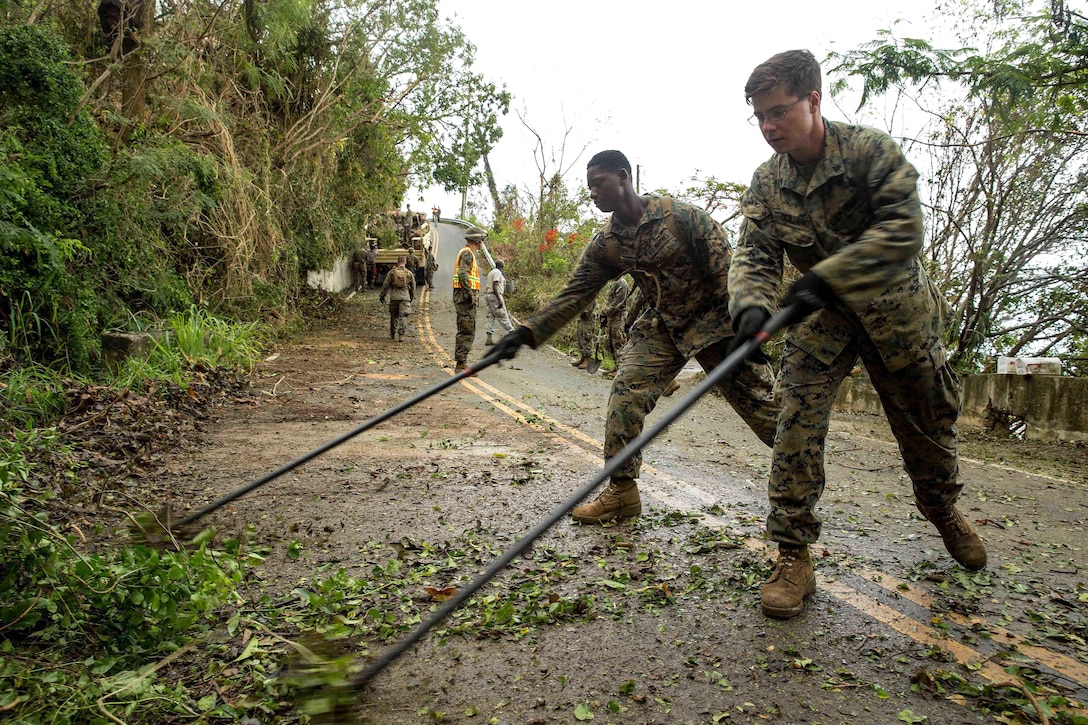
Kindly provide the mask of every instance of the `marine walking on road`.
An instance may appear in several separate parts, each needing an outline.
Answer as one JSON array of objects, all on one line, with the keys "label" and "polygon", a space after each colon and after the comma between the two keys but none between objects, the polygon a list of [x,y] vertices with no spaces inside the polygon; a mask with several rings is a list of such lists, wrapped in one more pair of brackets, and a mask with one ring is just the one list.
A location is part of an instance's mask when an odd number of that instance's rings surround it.
[{"label": "marine walking on road", "polygon": [[390,326],[390,338],[395,341],[403,341],[408,331],[411,308],[411,304],[414,299],[415,280],[411,272],[406,266],[406,257],[402,255],[398,257],[396,266],[387,273],[379,295],[379,302],[383,304],[388,300],[389,304]]},{"label": "marine walking on road", "polygon": [[494,267],[488,275],[486,282],[485,303],[487,308],[486,327],[486,345],[494,345],[495,326],[497,322],[507,334],[513,330],[505,302],[505,292],[506,280],[504,274],[505,262],[501,259],[496,259]]}]

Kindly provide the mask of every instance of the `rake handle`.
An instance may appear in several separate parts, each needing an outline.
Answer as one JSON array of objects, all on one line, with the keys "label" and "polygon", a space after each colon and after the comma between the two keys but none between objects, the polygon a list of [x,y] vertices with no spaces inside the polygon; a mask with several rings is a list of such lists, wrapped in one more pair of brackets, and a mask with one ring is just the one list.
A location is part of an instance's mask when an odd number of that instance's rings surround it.
[{"label": "rake handle", "polygon": [[183,527],[193,523],[231,502],[295,469],[313,459],[451,386],[461,380],[471,376],[500,361],[498,355],[490,354],[482,358],[474,364],[432,387],[368,420],[357,427],[333,439],[255,480],[249,484],[233,492],[228,494],[177,522],[177,527]]}]

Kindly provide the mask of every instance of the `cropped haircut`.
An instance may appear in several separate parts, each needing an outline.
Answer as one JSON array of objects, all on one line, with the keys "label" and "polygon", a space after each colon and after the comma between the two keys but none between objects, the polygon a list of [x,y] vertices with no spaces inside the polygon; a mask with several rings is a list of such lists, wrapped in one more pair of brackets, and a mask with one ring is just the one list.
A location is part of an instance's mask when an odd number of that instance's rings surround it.
[{"label": "cropped haircut", "polygon": [[745,99],[749,104],[754,96],[769,92],[779,85],[784,85],[787,93],[793,96],[802,97],[813,91],[821,92],[821,70],[818,62],[809,50],[792,50],[779,53],[760,64],[752,71],[745,86]]},{"label": "cropped haircut", "polygon": [[595,154],[590,160],[587,165],[587,169],[595,167],[610,173],[616,173],[621,169],[626,171],[630,175],[632,171],[632,167],[626,156],[621,152],[617,150],[607,150]]}]

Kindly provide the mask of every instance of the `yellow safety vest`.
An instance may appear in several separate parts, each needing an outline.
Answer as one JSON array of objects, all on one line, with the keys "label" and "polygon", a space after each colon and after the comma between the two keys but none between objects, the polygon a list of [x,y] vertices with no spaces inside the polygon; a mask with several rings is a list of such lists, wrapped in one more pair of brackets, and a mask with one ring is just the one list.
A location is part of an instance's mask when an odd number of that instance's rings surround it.
[{"label": "yellow safety vest", "polygon": [[469,274],[469,288],[478,291],[480,288],[480,282],[478,266],[476,258],[470,247],[466,245],[458,254],[457,264],[453,274],[453,279],[452,283],[453,289],[460,289],[459,273],[461,256],[468,251],[472,260],[471,268]]}]

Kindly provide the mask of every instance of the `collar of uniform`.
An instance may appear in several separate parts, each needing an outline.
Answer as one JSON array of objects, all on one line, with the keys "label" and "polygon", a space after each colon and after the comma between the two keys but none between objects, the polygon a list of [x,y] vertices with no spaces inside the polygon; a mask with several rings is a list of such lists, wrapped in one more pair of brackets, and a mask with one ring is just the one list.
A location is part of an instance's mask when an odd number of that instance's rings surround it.
[{"label": "collar of uniform", "polygon": [[602,231],[605,236],[619,236],[633,238],[641,227],[647,223],[664,219],[660,195],[650,194],[648,198],[648,205],[639,220],[637,225],[633,228],[616,218],[615,214],[611,215],[608,222]]},{"label": "collar of uniform", "polygon": [[781,154],[779,160],[780,184],[782,188],[791,190],[802,196],[806,196],[808,192],[819,187],[831,179],[844,173],[845,167],[842,158],[839,141],[839,123],[823,119],[825,131],[823,151],[810,180],[806,180],[787,154]]}]

